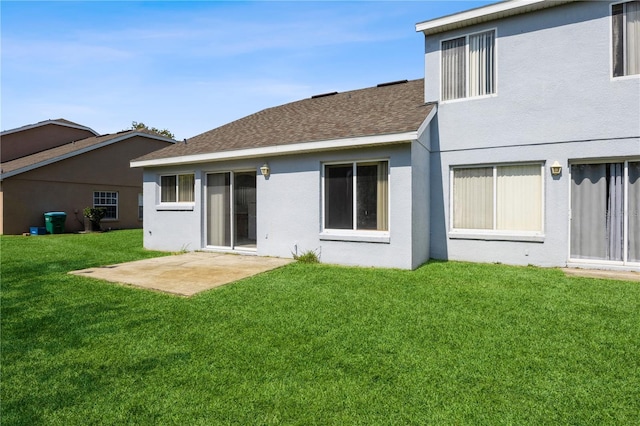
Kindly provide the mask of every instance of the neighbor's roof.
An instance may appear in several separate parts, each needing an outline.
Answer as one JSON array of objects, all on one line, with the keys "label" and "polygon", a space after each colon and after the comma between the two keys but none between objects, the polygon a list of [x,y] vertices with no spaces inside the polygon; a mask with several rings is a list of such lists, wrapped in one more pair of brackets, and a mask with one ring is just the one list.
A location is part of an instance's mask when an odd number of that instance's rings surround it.
[{"label": "neighbor's roof", "polygon": [[152,132],[141,130],[128,130],[112,134],[108,134],[87,138],[42,151],[13,160],[5,162],[0,165],[0,178],[3,179],[72,157],[136,136],[141,136],[163,141],[170,143],[174,143],[175,141]]},{"label": "neighbor's roof", "polygon": [[51,119],[35,123],[4,131],[1,132],[0,135],[5,135],[22,131],[51,124],[57,125],[89,131],[97,136],[100,134],[92,129],[88,127],[70,121],[65,119],[60,118],[58,119]]},{"label": "neighbor's roof", "polygon": [[[389,83],[365,89],[322,95],[263,110],[194,137],[188,140],[135,159],[132,163],[134,167],[207,161],[232,157],[232,152],[247,152],[246,156],[256,156],[261,153],[272,155],[276,154],[274,147],[281,147],[280,153],[293,151],[293,145],[303,144],[307,147],[313,146],[312,142],[333,141],[339,146],[343,140],[384,135],[396,135],[408,132],[416,132],[436,105],[424,103],[424,79]],[[211,157],[212,153],[230,153],[226,156]]]},{"label": "neighbor's roof", "polygon": [[577,0],[508,0],[492,4],[437,18],[416,24],[416,32],[422,32],[426,35],[438,33],[494,20],[556,6],[572,2]]}]

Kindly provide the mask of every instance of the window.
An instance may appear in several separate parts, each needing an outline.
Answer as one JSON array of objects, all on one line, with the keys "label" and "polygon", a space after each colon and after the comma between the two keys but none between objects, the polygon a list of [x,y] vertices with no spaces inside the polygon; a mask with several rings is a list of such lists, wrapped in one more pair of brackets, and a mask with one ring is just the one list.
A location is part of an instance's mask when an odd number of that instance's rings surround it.
[{"label": "window", "polygon": [[378,161],[376,162],[365,162],[325,165],[324,174],[324,228],[339,230],[367,230],[388,231],[388,161]]},{"label": "window", "polygon": [[110,219],[114,220],[118,218],[118,192],[108,191],[95,191],[93,194],[93,208],[102,208],[105,210],[105,214],[104,219]]},{"label": "window", "polygon": [[640,161],[626,161],[626,162],[591,164],[571,164],[571,226],[570,251],[572,259],[588,259],[602,261],[640,263]]},{"label": "window", "polygon": [[466,168],[457,168],[453,169],[452,202],[452,229],[457,230],[484,230],[504,232],[542,233],[543,203],[542,164],[523,164],[513,165]]},{"label": "window", "polygon": [[624,3],[616,4],[612,6],[612,55],[613,76],[616,77],[640,74],[640,1],[632,1]]},{"label": "window", "polygon": [[488,95],[495,93],[495,30],[466,36],[442,42],[441,72],[442,76],[442,100],[447,100]]},{"label": "window", "polygon": [[182,174],[180,175],[169,175],[161,176],[160,182],[161,184],[161,197],[160,201],[163,203],[170,203],[181,202],[190,203],[194,202],[194,184],[195,182],[193,174]]},{"label": "window", "polygon": [[143,220],[143,195],[144,194],[140,193],[138,195],[138,218],[139,220]]}]

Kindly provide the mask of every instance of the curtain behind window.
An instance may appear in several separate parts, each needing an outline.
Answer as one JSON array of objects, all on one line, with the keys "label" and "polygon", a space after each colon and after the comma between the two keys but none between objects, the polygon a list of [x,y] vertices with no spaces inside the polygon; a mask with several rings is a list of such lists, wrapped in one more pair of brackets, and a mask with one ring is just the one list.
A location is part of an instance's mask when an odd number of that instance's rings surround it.
[{"label": "curtain behind window", "polygon": [[447,100],[461,98],[466,96],[466,88],[465,77],[466,73],[465,56],[465,37],[455,39],[442,42],[442,56],[441,60],[442,86],[442,96],[443,100]]},{"label": "curtain behind window", "polygon": [[493,168],[483,168],[455,169],[453,183],[453,227],[457,229],[493,229]]},{"label": "curtain behind window", "polygon": [[633,262],[640,262],[640,162],[628,162],[629,189],[628,218],[629,223],[628,236],[628,261]]},{"label": "curtain behind window", "polygon": [[469,36],[469,96],[480,96],[494,93],[494,31],[482,33]]},{"label": "curtain behind window", "polygon": [[178,192],[179,202],[194,202],[194,175],[179,175],[178,180]]},{"label": "curtain behind window", "polygon": [[542,231],[542,188],[541,169],[540,165],[518,165],[497,167],[497,186],[496,195],[497,199],[496,224],[496,229],[501,230],[536,231]]},{"label": "curtain behind window", "polygon": [[625,4],[626,8],[625,42],[626,46],[625,52],[626,56],[625,67],[626,75],[640,74],[640,1],[633,1]]},{"label": "curtain behind window", "polygon": [[606,203],[607,188],[605,175],[606,169],[606,164],[594,164],[592,165],[571,165],[571,172],[572,179],[571,188],[571,203],[572,207],[571,220],[571,257],[587,259],[606,259],[606,212],[607,208]]},{"label": "curtain behind window", "polygon": [[176,193],[176,175],[170,176],[161,176],[161,202],[177,202]]}]

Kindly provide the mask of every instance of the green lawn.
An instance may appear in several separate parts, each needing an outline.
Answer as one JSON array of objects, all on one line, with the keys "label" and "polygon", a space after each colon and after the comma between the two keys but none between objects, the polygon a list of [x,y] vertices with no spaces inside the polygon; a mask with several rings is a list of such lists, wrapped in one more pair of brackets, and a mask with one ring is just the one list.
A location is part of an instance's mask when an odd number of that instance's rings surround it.
[{"label": "green lawn", "polygon": [[103,234],[1,237],[1,344],[1,421],[2,425],[166,424],[187,425],[238,424],[361,425],[432,424],[637,424],[640,414],[640,283],[565,277],[560,270],[434,261],[413,272],[406,271],[295,264],[187,299],[65,274],[70,270],[160,255],[141,249],[142,231],[118,231]]}]

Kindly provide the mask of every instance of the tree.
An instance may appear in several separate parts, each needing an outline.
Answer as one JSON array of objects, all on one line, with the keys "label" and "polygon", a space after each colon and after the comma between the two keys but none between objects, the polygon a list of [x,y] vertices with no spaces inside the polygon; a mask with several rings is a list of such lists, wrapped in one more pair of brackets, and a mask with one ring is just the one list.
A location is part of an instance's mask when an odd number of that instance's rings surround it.
[{"label": "tree", "polygon": [[133,121],[132,124],[131,129],[134,130],[144,130],[152,132],[172,139],[175,139],[175,135],[167,129],[163,129],[161,130],[154,127],[149,128],[148,126],[141,122],[139,122]]}]

